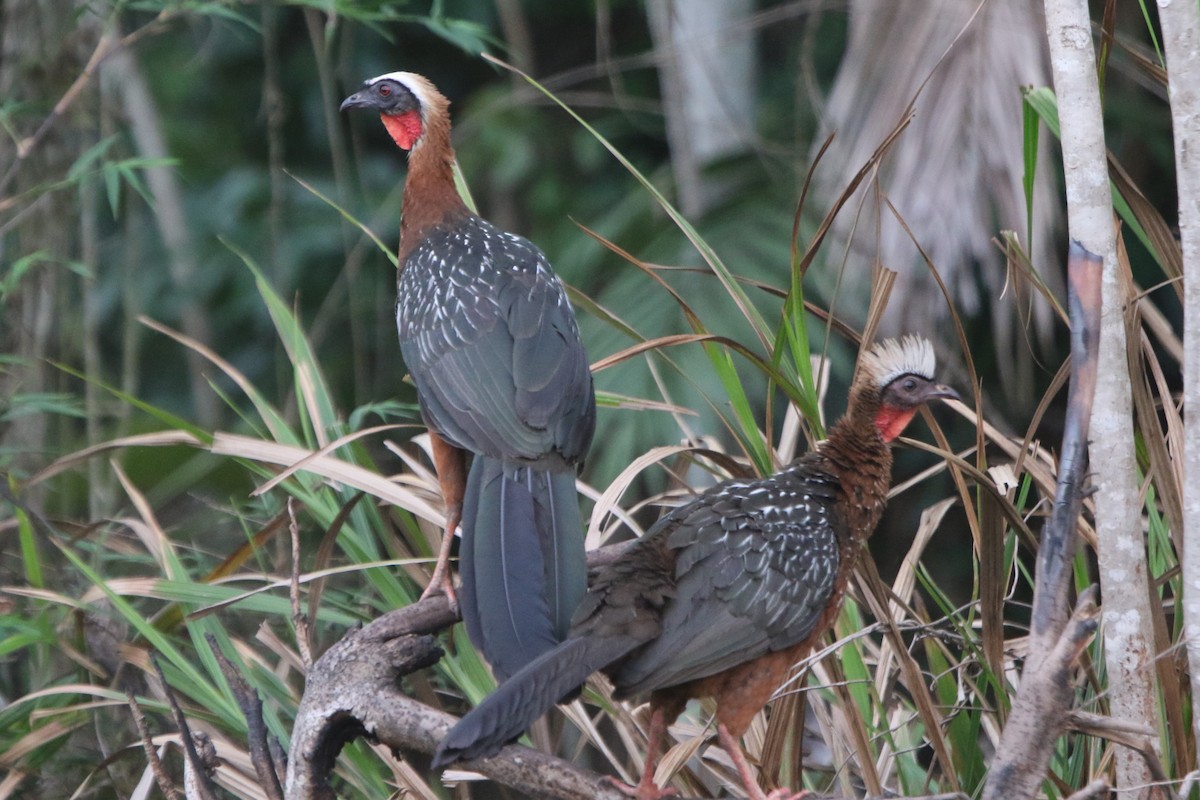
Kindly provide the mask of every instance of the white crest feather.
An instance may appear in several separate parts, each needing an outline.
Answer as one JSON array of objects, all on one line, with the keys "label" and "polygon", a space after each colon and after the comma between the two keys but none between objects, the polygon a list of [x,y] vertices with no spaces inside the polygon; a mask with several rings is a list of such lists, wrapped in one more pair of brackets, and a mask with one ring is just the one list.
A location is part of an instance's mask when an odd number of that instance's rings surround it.
[{"label": "white crest feather", "polygon": [[422,117],[431,100],[430,92],[433,88],[432,84],[424,77],[415,73],[401,71],[397,71],[376,76],[365,81],[365,85],[372,85],[382,80],[393,80],[408,89],[417,99],[421,107]]},{"label": "white crest feather", "polygon": [[922,337],[914,335],[910,335],[897,339],[888,339],[877,342],[862,358],[862,368],[871,375],[877,386],[883,387],[899,376],[910,373],[932,380],[936,367],[934,351],[930,342]]}]

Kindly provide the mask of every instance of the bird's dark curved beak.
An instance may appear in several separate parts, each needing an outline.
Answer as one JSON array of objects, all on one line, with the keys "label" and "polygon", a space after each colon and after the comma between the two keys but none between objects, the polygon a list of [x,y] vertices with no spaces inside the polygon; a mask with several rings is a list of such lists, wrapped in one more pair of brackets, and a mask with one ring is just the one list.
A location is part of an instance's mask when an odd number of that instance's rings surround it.
[{"label": "bird's dark curved beak", "polygon": [[369,108],[375,106],[373,101],[367,92],[356,92],[344,100],[339,107],[339,111],[345,111],[352,108]]},{"label": "bird's dark curved beak", "polygon": [[959,393],[951,387],[940,384],[930,384],[923,393],[923,399],[927,401],[936,399],[951,400],[961,400]]}]

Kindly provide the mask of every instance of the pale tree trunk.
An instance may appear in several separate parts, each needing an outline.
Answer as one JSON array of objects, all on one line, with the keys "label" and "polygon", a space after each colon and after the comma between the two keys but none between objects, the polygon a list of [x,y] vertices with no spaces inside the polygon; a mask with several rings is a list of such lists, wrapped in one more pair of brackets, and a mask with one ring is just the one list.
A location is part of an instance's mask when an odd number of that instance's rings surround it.
[{"label": "pale tree trunk", "polygon": [[[212,333],[207,316],[193,289],[198,283],[199,268],[192,243],[179,177],[174,165],[156,164],[145,168],[146,183],[152,198],[151,208],[167,251],[167,266],[177,293],[189,300],[181,305],[181,326],[184,333],[202,344],[212,344]],[[170,156],[157,107],[145,77],[133,53],[125,48],[111,54],[104,65],[105,82],[119,93],[129,127],[140,156],[156,161],[166,161]],[[210,428],[216,425],[220,414],[218,399],[209,386],[206,374],[207,362],[197,353],[189,349],[184,353],[189,369],[189,381],[198,424]]]},{"label": "pale tree trunk", "polygon": [[[18,394],[31,395],[65,390],[62,374],[49,365],[52,360],[73,361],[79,352],[78,344],[63,334],[64,329],[78,335],[79,282],[59,265],[80,260],[77,195],[71,191],[41,192],[37,188],[62,179],[76,159],[96,140],[89,119],[97,111],[93,97],[83,100],[61,118],[19,165],[14,141],[26,141],[41,124],[44,115],[83,68],[100,37],[100,21],[78,3],[61,0],[8,0],[0,4],[0,97],[19,110],[10,116],[11,131],[0,135],[0,181],[8,185],[0,190],[0,201],[29,196],[0,214],[0,263],[5,271],[20,258],[41,252],[46,260],[27,275],[0,310],[0,351],[19,360],[0,372],[0,411]],[[6,428],[0,425],[0,447],[13,453],[10,464],[18,473],[31,471],[47,461],[52,416],[40,412],[19,417]],[[37,489],[23,497],[28,502],[36,502],[43,490]]]},{"label": "pale tree trunk", "polygon": [[[1046,0],[1046,22],[1055,90],[1058,98],[1070,237],[1103,258],[1103,303],[1094,409],[1091,425],[1090,461],[1094,474],[1099,573],[1103,602],[1103,626],[1110,712],[1118,720],[1144,724],[1159,730],[1152,677],[1154,671],[1146,555],[1136,479],[1131,392],[1127,357],[1122,288],[1118,273],[1113,216],[1097,72],[1087,0]],[[1151,778],[1140,755],[1125,747],[1116,750],[1117,789],[1146,785]]]},{"label": "pale tree trunk", "polygon": [[[1179,222],[1184,269],[1184,407],[1186,411],[1183,454],[1185,480],[1182,487],[1184,516],[1182,567],[1183,571],[1185,636],[1190,665],[1192,698],[1200,697],[1200,10],[1194,0],[1159,0],[1158,7],[1166,52],[1174,141],[1179,202]],[[1192,721],[1200,762],[1200,714],[1193,713]]]},{"label": "pale tree trunk", "polygon": [[678,201],[686,216],[700,215],[719,198],[723,187],[702,172],[708,163],[747,149],[755,138],[756,48],[753,28],[747,24],[754,4],[749,0],[647,0],[650,28],[658,56],[662,97]]}]

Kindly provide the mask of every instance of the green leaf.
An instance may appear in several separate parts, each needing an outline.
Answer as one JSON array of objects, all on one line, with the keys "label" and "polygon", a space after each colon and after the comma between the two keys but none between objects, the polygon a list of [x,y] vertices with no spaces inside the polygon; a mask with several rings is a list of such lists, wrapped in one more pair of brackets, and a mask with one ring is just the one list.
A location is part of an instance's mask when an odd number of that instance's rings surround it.
[{"label": "green leaf", "polygon": [[1040,126],[1037,112],[1028,101],[1029,90],[1023,93],[1022,115],[1023,121],[1023,153],[1024,159],[1023,186],[1027,212],[1026,249],[1032,252],[1032,246],[1034,190],[1038,157]]}]

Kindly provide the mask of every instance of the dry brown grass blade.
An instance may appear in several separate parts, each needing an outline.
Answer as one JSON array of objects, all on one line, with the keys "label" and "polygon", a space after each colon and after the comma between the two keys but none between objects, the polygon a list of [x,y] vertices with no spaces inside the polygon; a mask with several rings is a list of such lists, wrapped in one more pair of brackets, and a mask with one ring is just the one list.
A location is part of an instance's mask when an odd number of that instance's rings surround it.
[{"label": "dry brown grass blade", "polygon": [[691,736],[682,736],[680,741],[668,748],[656,766],[655,775],[655,782],[660,786],[666,786],[679,774],[684,771],[687,764],[700,750],[705,744],[708,738],[704,733]]},{"label": "dry brown grass blade", "polygon": [[974,465],[955,454],[941,447],[934,447],[918,440],[901,437],[899,441],[915,449],[925,451],[943,458],[951,467],[961,473],[962,480],[969,478],[977,489],[990,493],[1000,500],[998,507],[1004,514],[1008,522],[1028,544],[1036,548],[1036,541],[1026,521],[1010,502],[1009,503],[986,471],[981,471]]},{"label": "dry brown grass blade", "polygon": [[84,463],[92,457],[108,451],[124,449],[132,447],[185,445],[195,447],[205,447],[205,443],[193,435],[183,431],[163,431],[159,432],[122,437],[95,444],[61,457],[33,475],[24,483],[24,487],[31,487]]},{"label": "dry brown grass blade", "polygon": [[[618,757],[610,744],[611,737],[603,734],[581,701],[577,700],[565,706],[559,706],[562,713],[583,735],[588,743],[598,750],[610,768],[617,772],[618,777],[625,782],[636,782],[637,777],[626,768],[624,759]],[[618,713],[608,717],[619,732],[620,738],[627,741],[627,747],[630,752],[634,751],[632,731],[636,729],[636,724],[629,713]],[[625,712],[624,705],[612,700],[610,688],[598,689],[599,680],[591,680],[588,684],[602,694],[607,702],[620,712]]]},{"label": "dry brown grass blade", "polygon": [[1183,445],[1183,420],[1163,370],[1152,345],[1143,330],[1138,338],[1143,381],[1134,382],[1134,399],[1139,418],[1138,430],[1153,432],[1148,436],[1144,436],[1158,497],[1162,503],[1177,552],[1182,552],[1183,543],[1181,538],[1183,529],[1182,492],[1184,484],[1183,464],[1181,456]]},{"label": "dry brown grass blade", "polygon": [[[157,321],[140,314],[137,318],[140,323],[172,339],[210,362],[228,376],[242,391],[247,397],[256,398],[260,395],[252,382],[239,370],[215,351],[198,341]],[[288,437],[288,431],[276,427],[274,420],[264,414],[263,421],[276,439]]]},{"label": "dry brown grass blade", "polygon": [[873,343],[884,312],[887,306],[897,275],[895,271],[881,267],[874,271],[868,307],[867,317],[865,322],[861,341],[867,343]]},{"label": "dry brown grass blade", "polygon": [[[144,496],[132,483],[116,461],[110,461],[111,466],[142,520],[143,525],[131,524],[127,525],[141,539],[147,550],[154,559],[162,573],[172,580],[184,579],[186,575],[176,574],[175,566],[178,562],[174,557],[174,546],[157,520],[156,514]],[[171,557],[166,557],[169,552]]]},{"label": "dry brown grass blade", "polygon": [[[959,343],[959,352],[964,361],[967,373],[971,381],[971,391],[975,401],[976,416],[982,418],[982,399],[979,389],[978,373],[975,366],[969,341],[961,319],[954,305],[953,297],[936,266],[901,214],[888,197],[884,195],[887,208],[916,248],[943,297]],[[921,408],[921,414],[934,434],[939,445],[945,452],[952,452],[941,429],[934,420],[932,412],[927,406]],[[951,475],[965,508],[971,506],[970,492],[965,480],[959,470],[951,469]],[[983,430],[976,427],[976,447],[979,471],[983,471],[986,467],[984,460],[985,446]],[[978,548],[981,536],[974,515],[967,514],[967,520],[971,529],[973,540]],[[971,17],[972,22],[983,6],[981,2]],[[955,43],[966,31],[970,20],[956,38]]]},{"label": "dry brown grass blade", "polygon": [[667,402],[629,396],[605,391],[605,399],[615,401],[611,407],[624,410],[645,411],[657,411],[686,416],[699,417],[699,413],[690,408]]},{"label": "dry brown grass blade", "polygon": [[[444,525],[443,515],[420,496],[365,468],[326,455],[314,458],[305,465],[306,471],[339,483],[354,487],[439,525]],[[235,434],[218,432],[215,436],[210,450],[215,454],[239,457],[262,463],[290,466],[313,454],[311,450]]]},{"label": "dry brown grass blade", "polygon": [[919,666],[907,648],[894,616],[890,611],[889,591],[880,577],[874,559],[866,558],[860,562],[858,576],[863,595],[871,607],[872,612],[883,625],[886,639],[900,668],[901,680],[915,704],[924,726],[925,736],[939,763],[942,777],[955,792],[961,790],[956,769],[942,731],[943,720],[936,710],[937,703],[930,693],[929,687]]},{"label": "dry brown grass blade", "polygon": [[1190,702],[1189,688],[1187,684],[1188,666],[1184,648],[1173,645],[1163,600],[1157,593],[1157,581],[1148,581],[1149,603],[1154,648],[1158,656],[1153,660],[1162,699],[1161,705],[1167,737],[1170,741],[1175,774],[1186,774],[1195,770],[1196,750],[1188,735],[1190,728],[1183,715]]},{"label": "dry brown grass blade", "polygon": [[803,277],[818,253],[838,214],[855,193],[865,178],[876,171],[880,163],[904,129],[908,127],[915,114],[914,106],[916,99],[915,95],[902,117],[846,185],[833,203],[809,242],[804,254],[799,261],[797,267]]},{"label": "dry brown grass blade", "polygon": [[[6,769],[14,769],[36,750],[56,740],[69,735],[75,730],[90,723],[85,719],[69,724],[54,719],[38,727],[13,742],[0,756],[0,765]],[[34,699],[36,695],[44,695],[48,693],[43,692],[27,695],[22,699],[29,700]]]},{"label": "dry brown grass blade", "polygon": [[1183,262],[1180,244],[1158,210],[1143,194],[1112,152],[1108,152],[1108,161],[1111,178],[1145,232],[1172,286],[1181,300],[1183,288],[1180,280],[1183,274]]},{"label": "dry brown grass blade", "polygon": [[[365,495],[359,494],[343,505],[327,529],[316,552],[313,562],[314,569],[322,571],[332,560],[338,535],[353,510]],[[319,577],[312,582],[309,592],[307,615],[309,620],[317,620],[323,594],[327,581],[326,577]],[[298,564],[293,563],[293,570],[298,569]],[[309,646],[315,646],[316,642],[312,642]],[[294,575],[293,584],[297,581]]]},{"label": "dry brown grass blade", "polygon": [[281,512],[259,529],[249,540],[238,547],[204,576],[203,582],[211,583],[232,575],[241,567],[259,550],[282,529],[287,520],[286,513]]},{"label": "dry brown grass blade", "polygon": [[[760,768],[762,775],[768,778],[770,784],[776,786],[786,785],[790,775],[798,780],[802,774],[803,762],[802,740],[807,696],[805,692],[785,692],[772,700],[761,751]],[[798,684],[803,680],[801,671],[793,670],[788,681]]]},{"label": "dry brown grass blade", "polygon": [[978,554],[978,572],[981,633],[984,656],[993,675],[1000,679],[1004,674],[1004,614],[1005,596],[1009,577],[1004,567],[1005,531],[1005,516],[998,506],[1010,502],[1006,496],[981,491],[979,496],[980,538],[980,550]]},{"label": "dry brown grass blade", "polygon": [[345,435],[332,442],[327,441],[316,451],[311,452],[299,461],[293,464],[252,492],[250,496],[259,496],[271,490],[296,472],[305,468],[312,460],[322,457],[347,444],[370,435],[387,431],[414,427],[409,425],[387,424],[355,431]]},{"label": "dry brown grass blade", "polygon": [[596,361],[592,366],[593,373],[597,373],[651,350],[655,350],[685,344],[703,342],[711,342],[731,344],[732,340],[712,334],[674,334],[640,342],[630,347]]},{"label": "dry brown grass blade", "polygon": [[[992,240],[1005,255],[1007,272],[1006,291],[1011,287],[1015,291],[1020,291],[1020,286],[1031,286],[1053,311],[1060,321],[1066,324],[1068,316],[1059,299],[1042,278],[1031,261],[1028,253],[1021,244],[1016,231],[1005,230],[1000,232],[1000,238]],[[1029,309],[1032,297],[1028,303],[1018,303],[1018,309],[1022,320],[1028,329],[1034,324]]]},{"label": "dry brown grass blade", "polygon": [[615,254],[635,266],[667,292],[674,299],[693,330],[701,330],[705,329],[699,317],[680,293],[660,276],[654,266],[638,258],[607,238],[585,226],[579,225],[582,231]]},{"label": "dry brown grass blade", "polygon": [[875,762],[875,755],[867,725],[847,687],[846,678],[839,660],[834,658],[825,660],[822,664],[829,674],[830,679],[829,683],[837,699],[833,712],[835,717],[841,720],[843,724],[839,726],[846,735],[854,750],[853,762],[857,767],[868,793],[879,795],[883,793],[883,787]]},{"label": "dry brown grass blade", "polygon": [[[594,507],[586,536],[588,543],[598,541],[600,530],[606,517],[613,513],[615,509],[619,507],[620,499],[634,481],[646,468],[663,461],[675,455],[695,449],[687,444],[654,448],[637,458],[612,481],[596,502]],[[640,536],[643,532],[636,529],[635,534]]]},{"label": "dry brown grass blade", "polygon": [[26,778],[31,777],[29,773],[14,768],[9,770],[2,781],[0,781],[0,800],[9,800]]},{"label": "dry brown grass blade", "polygon": [[[949,510],[959,501],[955,498],[945,498],[923,509],[918,526],[911,545],[902,562],[892,586],[892,593],[903,601],[910,603],[915,589],[917,568],[921,558],[933,535]],[[902,610],[898,602],[892,601],[889,606],[890,614],[894,617],[900,617]]]}]

